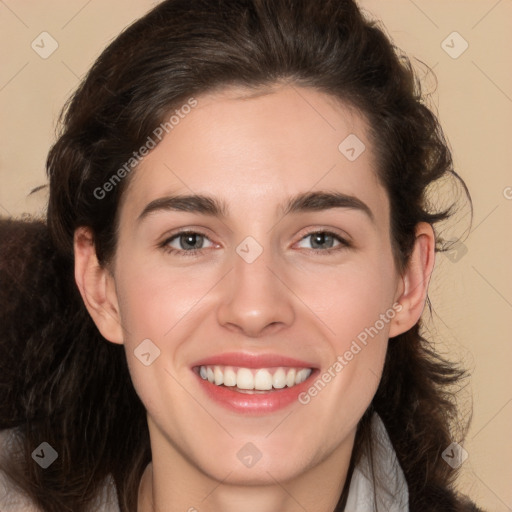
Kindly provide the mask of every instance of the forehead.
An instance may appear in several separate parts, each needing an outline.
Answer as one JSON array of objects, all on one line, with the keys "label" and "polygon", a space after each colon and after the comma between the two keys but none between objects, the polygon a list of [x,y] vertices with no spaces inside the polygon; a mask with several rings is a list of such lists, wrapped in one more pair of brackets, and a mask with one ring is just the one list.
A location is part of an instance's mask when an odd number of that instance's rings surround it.
[{"label": "forehead", "polygon": [[373,151],[367,136],[366,120],[357,112],[330,96],[313,89],[287,85],[264,91],[256,91],[238,87],[232,87],[196,97],[197,105],[182,116],[154,150],[145,157],[131,176],[122,207],[132,217],[138,215],[147,203],[166,194],[201,194],[218,196],[234,210],[246,211],[251,207],[261,210],[282,202],[283,198],[302,192],[314,190],[336,190],[358,197],[378,210],[376,214],[383,214],[387,208],[387,197],[377,177]]}]

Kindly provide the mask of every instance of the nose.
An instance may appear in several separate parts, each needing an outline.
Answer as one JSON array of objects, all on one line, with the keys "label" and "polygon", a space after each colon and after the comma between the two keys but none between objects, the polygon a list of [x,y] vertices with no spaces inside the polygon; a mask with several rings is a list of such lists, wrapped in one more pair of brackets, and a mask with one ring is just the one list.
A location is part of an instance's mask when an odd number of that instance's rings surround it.
[{"label": "nose", "polygon": [[255,261],[249,263],[237,254],[234,255],[234,269],[227,277],[228,281],[224,283],[221,301],[217,311],[218,322],[224,327],[233,330],[238,330],[248,337],[256,338],[276,332],[291,325],[295,317],[293,302],[294,293],[286,286],[286,277],[282,267],[272,262],[265,250]]}]

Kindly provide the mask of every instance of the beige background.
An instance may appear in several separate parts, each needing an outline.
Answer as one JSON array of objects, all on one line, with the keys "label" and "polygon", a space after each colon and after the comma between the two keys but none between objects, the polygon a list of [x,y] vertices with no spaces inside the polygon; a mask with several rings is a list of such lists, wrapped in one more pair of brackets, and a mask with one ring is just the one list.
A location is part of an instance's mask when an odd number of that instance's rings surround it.
[{"label": "beige background", "polygon": [[[397,45],[433,68],[438,81],[438,90],[431,95],[431,104],[438,113],[453,150],[456,169],[468,184],[474,199],[474,223],[468,238],[451,259],[444,255],[438,255],[430,295],[435,311],[432,319],[427,318],[431,335],[436,337],[436,347],[461,360],[473,372],[470,387],[464,390],[462,405],[466,407],[473,396],[473,421],[464,446],[470,456],[463,464],[459,487],[490,512],[512,511],[512,435],[512,343],[510,338],[512,311],[511,257],[512,177],[512,99],[511,36],[512,0],[362,0],[361,5],[381,19]],[[45,192],[27,196],[31,189],[45,183],[44,165],[46,154],[54,136],[57,113],[105,45],[128,24],[156,3],[148,0],[48,0],[41,2],[26,0],[0,0],[0,43],[3,49],[0,71],[0,214],[18,216],[25,212],[39,212],[44,207]],[[44,30],[58,42],[58,49],[46,59],[41,58],[30,45]],[[442,42],[455,30],[470,46],[457,58],[453,58],[442,48]],[[452,54],[461,50],[464,43],[457,35],[446,40]],[[461,234],[468,222],[462,214],[453,234]],[[432,92],[434,83],[420,66],[420,76],[425,76],[426,89]]]}]

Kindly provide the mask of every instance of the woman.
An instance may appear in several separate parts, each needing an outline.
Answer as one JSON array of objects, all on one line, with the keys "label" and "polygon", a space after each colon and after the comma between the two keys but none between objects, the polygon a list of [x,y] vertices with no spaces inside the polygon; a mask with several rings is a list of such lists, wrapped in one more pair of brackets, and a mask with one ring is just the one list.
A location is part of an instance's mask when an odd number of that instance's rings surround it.
[{"label": "woman", "polygon": [[419,333],[436,249],[435,225],[450,213],[433,209],[426,188],[444,177],[455,176],[449,151],[435,116],[424,106],[413,71],[374,23],[365,20],[354,1],[260,0],[166,0],[126,30],[101,54],[65,111],[62,133],[47,157],[50,192],[46,224],[3,221],[2,261],[5,321],[1,421],[6,449],[2,464],[8,488],[5,503],[47,511],[121,510],[126,511],[236,510],[273,511],[466,511],[479,509],[452,490],[456,471],[440,456],[450,445],[457,418],[450,389],[464,374],[436,355]]}]

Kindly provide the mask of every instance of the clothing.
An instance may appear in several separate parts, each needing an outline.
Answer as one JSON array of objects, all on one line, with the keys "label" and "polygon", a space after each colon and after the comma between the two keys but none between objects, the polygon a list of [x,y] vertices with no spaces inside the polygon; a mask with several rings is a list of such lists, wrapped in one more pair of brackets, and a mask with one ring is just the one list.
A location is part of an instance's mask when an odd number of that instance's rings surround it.
[{"label": "clothing", "polygon": [[[385,428],[379,416],[375,413],[372,419],[372,430],[373,456],[374,464],[373,471],[376,483],[374,487],[369,458],[364,452],[360,461],[354,469],[349,488],[348,500],[345,509],[348,512],[408,512],[408,491],[406,482]],[[10,487],[6,475],[0,472],[0,512],[41,512],[25,498]],[[115,490],[113,485],[110,481],[105,484],[103,491],[91,508],[91,512],[119,512]],[[0,436],[0,453],[8,453],[11,431],[1,431]]]},{"label": "clothing", "polygon": [[372,470],[367,452],[363,453],[359,462],[354,469],[349,488],[348,498],[345,508],[346,512],[408,512],[409,495],[406,481],[383,422],[378,415],[374,414],[372,418],[372,452],[374,464],[373,471],[374,478],[372,478]]}]

